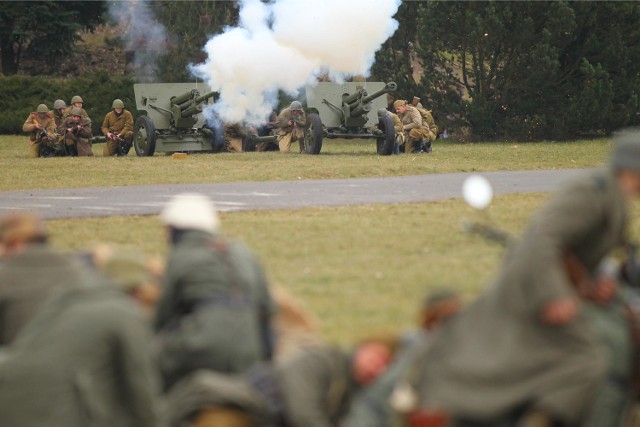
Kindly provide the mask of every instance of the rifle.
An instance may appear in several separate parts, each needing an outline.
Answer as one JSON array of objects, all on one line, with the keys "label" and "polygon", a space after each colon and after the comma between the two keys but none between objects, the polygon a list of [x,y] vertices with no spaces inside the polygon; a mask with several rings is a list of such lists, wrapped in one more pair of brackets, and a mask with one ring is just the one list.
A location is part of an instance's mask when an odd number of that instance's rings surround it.
[{"label": "rifle", "polygon": [[126,142],[125,139],[119,136],[113,131],[109,130],[112,135],[112,136],[111,140],[115,141],[118,143],[118,147],[117,156],[126,156],[131,148],[132,144]]}]

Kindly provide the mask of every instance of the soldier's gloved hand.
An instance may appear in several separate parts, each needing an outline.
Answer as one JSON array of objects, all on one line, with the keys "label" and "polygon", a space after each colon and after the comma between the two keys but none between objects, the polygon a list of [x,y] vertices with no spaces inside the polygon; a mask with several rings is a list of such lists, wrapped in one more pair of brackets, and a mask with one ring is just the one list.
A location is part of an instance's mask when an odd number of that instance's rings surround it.
[{"label": "soldier's gloved hand", "polygon": [[567,296],[550,300],[550,301],[544,304],[541,314],[541,320],[545,323],[552,326],[564,326],[573,320],[577,316],[578,310],[578,303],[575,298],[571,296]]}]

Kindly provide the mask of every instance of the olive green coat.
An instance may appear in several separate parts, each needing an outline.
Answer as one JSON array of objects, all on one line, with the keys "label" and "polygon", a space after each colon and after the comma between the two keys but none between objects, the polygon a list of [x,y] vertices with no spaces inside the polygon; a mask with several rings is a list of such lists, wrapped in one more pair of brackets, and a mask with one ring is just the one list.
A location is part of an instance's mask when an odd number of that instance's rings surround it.
[{"label": "olive green coat", "polygon": [[87,270],[85,277],[70,281],[67,287],[61,289],[46,302],[9,348],[5,350],[0,366],[0,425],[16,427],[46,426],[51,427],[155,427],[157,423],[156,404],[158,396],[158,382],[150,351],[150,330],[137,305],[114,285],[106,284]]},{"label": "olive green coat", "polygon": [[[64,134],[64,141],[67,146],[71,145],[77,147],[78,156],[93,156],[90,138],[92,137],[91,123],[92,123],[90,119],[85,117],[81,117],[78,123],[73,122],[73,117],[66,117],[58,127],[58,133],[62,135]],[[67,131],[70,127],[73,131]]]},{"label": "olive green coat", "polygon": [[604,256],[623,242],[627,221],[625,200],[613,174],[606,169],[582,175],[566,185],[534,216],[522,238],[512,247],[494,284],[467,309],[440,329],[417,366],[413,368],[412,381],[422,407],[442,407],[455,415],[483,421],[491,420],[525,403],[542,410],[569,424],[577,423],[587,410],[605,370],[604,351],[597,341],[583,312],[566,326],[548,326],[539,319],[543,305],[552,299],[575,295],[561,261],[563,250],[569,250],[592,274]]},{"label": "olive green coat", "polygon": [[242,373],[257,361],[269,359],[272,353],[270,325],[275,306],[270,294],[266,277],[256,257],[243,244],[226,242],[220,238],[204,232],[190,230],[184,232],[173,246],[168,260],[163,295],[156,312],[155,324],[161,349],[160,362],[167,387],[194,370],[204,368],[227,373]]},{"label": "olive green coat", "polygon": [[347,411],[352,398],[357,389],[352,372],[352,360],[350,355],[341,350],[329,347],[310,346],[290,357],[278,362],[275,368],[278,381],[280,385],[288,427],[334,427]]},{"label": "olive green coat", "polygon": [[127,110],[123,110],[121,114],[117,115],[114,111],[107,113],[103,121],[101,128],[102,133],[106,136],[109,133],[115,133],[121,135],[123,135],[128,132],[133,132],[133,117],[131,113]]},{"label": "olive green coat", "polygon": [[22,252],[7,256],[0,264],[0,346],[7,345],[12,342],[23,327],[35,314],[40,307],[50,296],[52,292],[78,280],[78,266],[72,257],[54,251],[44,244],[32,244]]}]

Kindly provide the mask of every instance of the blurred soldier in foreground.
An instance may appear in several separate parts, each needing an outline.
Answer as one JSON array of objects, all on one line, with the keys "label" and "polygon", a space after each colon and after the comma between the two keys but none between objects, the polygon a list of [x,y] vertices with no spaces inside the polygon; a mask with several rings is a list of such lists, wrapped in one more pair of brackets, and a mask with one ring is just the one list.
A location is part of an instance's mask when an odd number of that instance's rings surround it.
[{"label": "blurred soldier in foreground", "polygon": [[70,116],[64,119],[62,123],[58,127],[58,134],[64,134],[64,142],[68,153],[72,156],[93,156],[92,147],[90,139],[92,135],[90,119],[82,116],[82,110],[79,108],[73,108]]},{"label": "blurred soldier in foreground", "polygon": [[519,418],[524,426],[578,426],[588,412],[597,388],[603,380],[605,369],[604,353],[582,308],[581,300],[607,301],[615,291],[609,281],[594,281],[596,269],[606,255],[625,242],[628,203],[640,193],[640,133],[628,131],[619,135],[609,168],[587,173],[568,183],[533,217],[523,236],[510,250],[495,284],[452,322],[445,324],[412,370],[417,407],[409,416],[412,426],[475,425],[515,425]]},{"label": "blurred soldier in foreground", "polygon": [[133,116],[129,111],[124,109],[124,105],[123,101],[119,99],[115,99],[112,104],[113,111],[108,112],[103,121],[101,129],[107,140],[102,155],[106,157],[115,155],[120,156],[126,156],[131,148],[133,139]]},{"label": "blurred soldier in foreground", "polygon": [[280,151],[283,152],[289,152],[291,148],[291,144],[296,141],[300,143],[300,152],[304,151],[303,141],[304,135],[304,129],[306,125],[306,116],[301,103],[297,101],[293,101],[288,108],[283,109],[278,116],[276,121],[276,125],[278,129],[278,134],[277,138]]},{"label": "blurred soldier in foreground", "polygon": [[397,100],[392,104],[403,125],[403,130],[405,134],[405,153],[419,153],[423,151],[422,144],[424,142],[428,152],[430,152],[431,143],[431,139],[429,128],[423,123],[423,119],[420,113],[416,108],[409,104],[404,100]]},{"label": "blurred soldier in foreground", "polygon": [[[400,339],[392,362],[388,369],[370,385],[366,387],[356,396],[347,416],[340,424],[344,427],[386,427],[394,425],[395,413],[392,406],[395,400],[402,399],[403,387],[403,377],[407,368],[428,344],[431,337],[442,323],[449,320],[461,310],[462,304],[460,297],[454,291],[444,290],[436,290],[429,293],[424,300],[419,313],[419,329],[404,334]],[[404,402],[398,402],[401,406]]]},{"label": "blurred soldier in foreground", "polygon": [[22,328],[33,316],[50,294],[77,276],[77,266],[70,258],[51,249],[48,244],[48,236],[44,224],[37,215],[29,213],[10,213],[0,219],[0,253],[2,257],[0,261],[0,346],[10,344]]},{"label": "blurred soldier in foreground", "polygon": [[39,104],[36,111],[30,114],[23,125],[23,131],[30,133],[29,140],[29,147],[30,157],[51,157],[54,153],[53,146],[55,142],[55,137],[54,135],[56,127],[53,115],[49,111],[48,107],[44,104]]},{"label": "blurred soldier in foreground", "polygon": [[166,273],[162,299],[159,304],[155,321],[155,327],[158,333],[161,369],[164,376],[166,388],[189,373],[198,369],[209,369],[225,373],[239,373],[245,371],[257,362],[271,359],[273,352],[271,323],[274,307],[266,277],[256,257],[243,244],[228,241],[219,235],[220,221],[211,201],[204,194],[184,193],[173,197],[161,213],[161,220],[166,225],[171,247]]},{"label": "blurred soldier in foreground", "polygon": [[70,102],[70,106],[66,109],[64,114],[64,118],[70,116],[74,108],[77,108],[81,110],[81,116],[84,118],[89,118],[89,117],[86,111],[83,107],[83,101],[81,97],[77,95],[73,96]]}]

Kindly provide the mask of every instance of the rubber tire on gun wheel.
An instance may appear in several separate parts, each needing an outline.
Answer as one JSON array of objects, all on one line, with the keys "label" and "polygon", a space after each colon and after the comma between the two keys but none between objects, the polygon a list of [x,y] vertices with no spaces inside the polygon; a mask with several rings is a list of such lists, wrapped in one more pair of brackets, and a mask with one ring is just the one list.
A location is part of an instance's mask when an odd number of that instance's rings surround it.
[{"label": "rubber tire on gun wheel", "polygon": [[385,115],[385,116],[379,119],[379,129],[384,132],[384,137],[380,137],[376,138],[376,142],[377,154],[385,156],[391,155],[393,153],[393,149],[395,142],[395,137],[396,139],[394,124],[392,119],[389,115]]},{"label": "rubber tire on gun wheel", "polygon": [[312,154],[316,155],[320,153],[322,146],[324,132],[322,122],[318,114],[314,113],[309,113],[306,118],[307,123],[304,134],[304,152],[307,154]]},{"label": "rubber tire on gun wheel", "polygon": [[156,139],[155,126],[152,120],[147,116],[140,116],[136,121],[134,129],[134,133],[133,144],[135,151],[138,156],[153,156],[155,151]]}]

